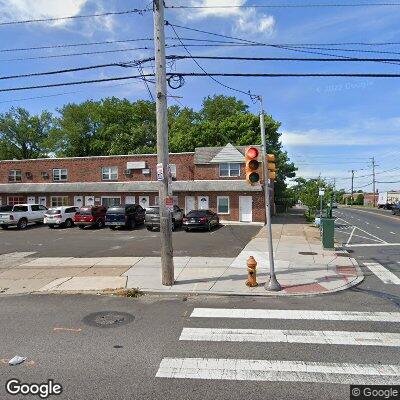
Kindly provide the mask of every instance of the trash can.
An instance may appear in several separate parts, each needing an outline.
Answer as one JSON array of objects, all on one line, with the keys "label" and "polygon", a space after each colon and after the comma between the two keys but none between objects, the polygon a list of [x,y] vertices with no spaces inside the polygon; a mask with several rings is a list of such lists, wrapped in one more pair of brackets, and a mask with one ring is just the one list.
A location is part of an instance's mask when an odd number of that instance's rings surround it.
[{"label": "trash can", "polygon": [[321,218],[321,233],[323,248],[328,249],[333,249],[334,247],[334,227],[335,219],[333,218]]}]

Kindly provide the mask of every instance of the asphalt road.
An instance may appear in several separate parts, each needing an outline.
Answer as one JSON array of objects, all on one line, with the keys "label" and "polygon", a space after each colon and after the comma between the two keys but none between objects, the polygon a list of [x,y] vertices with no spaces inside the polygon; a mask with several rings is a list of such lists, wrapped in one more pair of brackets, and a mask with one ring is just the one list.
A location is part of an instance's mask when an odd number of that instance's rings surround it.
[{"label": "asphalt road", "polygon": [[[27,229],[22,231],[14,229],[0,230],[0,254],[14,252],[36,252],[35,256],[40,257],[100,257],[123,256],[160,256],[160,233],[155,231],[149,232],[143,226],[132,230],[89,229],[81,230],[75,227],[68,229],[50,229],[45,226],[30,225]],[[174,256],[236,257],[257,232],[262,228],[256,225],[225,225],[209,232],[201,231],[193,231],[187,232],[180,230],[173,232]]]},{"label": "asphalt road", "polygon": [[[317,297],[271,298],[266,299],[243,297],[143,297],[138,299],[87,295],[64,296],[42,295],[0,297],[0,399],[32,398],[5,394],[5,381],[17,377],[22,383],[45,382],[50,378],[64,387],[61,396],[50,397],[70,400],[81,399],[161,399],[192,400],[241,399],[345,399],[349,398],[349,384],[324,383],[329,375],[320,366],[322,383],[298,382],[302,376],[293,373],[294,382],[286,381],[286,373],[281,374],[282,382],[261,380],[261,372],[255,380],[236,380],[236,375],[227,374],[223,380],[216,379],[218,374],[211,370],[207,379],[199,379],[196,370],[192,371],[191,379],[156,377],[161,363],[170,363],[169,358],[201,358],[226,359],[235,366],[236,360],[295,361],[299,364],[315,362],[327,363],[375,364],[399,365],[400,347],[370,346],[360,341],[357,345],[295,343],[251,342],[246,339],[242,342],[178,340],[184,328],[275,329],[323,331],[373,332],[399,333],[399,322],[336,321],[330,320],[288,319],[190,318],[194,308],[225,308],[229,310],[238,308],[284,310],[364,311],[399,312],[400,300],[397,306],[391,301],[365,293],[350,290],[334,295]],[[114,312],[115,318],[98,318],[99,325],[94,326],[83,319],[94,312],[106,317],[106,312]],[[16,354],[27,357],[25,363],[12,367],[6,362]],[[120,314],[127,313],[134,317],[133,321],[125,324]],[[116,318],[120,323],[103,326]],[[319,371],[310,373],[313,380]],[[356,338],[364,334],[356,333]]]},{"label": "asphalt road", "polygon": [[[349,208],[340,208],[334,212],[336,218],[336,240],[344,245],[344,246],[358,262],[363,269],[366,279],[359,289],[372,290],[382,293],[397,295],[400,293],[400,284],[384,283],[379,276],[383,277],[391,274],[400,279],[400,217],[391,215],[390,211],[378,210],[364,210]],[[378,264],[378,267],[370,266],[372,264]]]}]

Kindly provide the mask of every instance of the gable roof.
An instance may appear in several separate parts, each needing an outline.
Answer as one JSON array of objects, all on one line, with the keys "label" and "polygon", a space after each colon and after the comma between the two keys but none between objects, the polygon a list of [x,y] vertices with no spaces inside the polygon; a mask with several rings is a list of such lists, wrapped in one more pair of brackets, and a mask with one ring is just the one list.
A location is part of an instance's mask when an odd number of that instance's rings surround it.
[{"label": "gable roof", "polygon": [[[239,162],[244,163],[244,155],[246,150],[250,145],[242,146],[235,146],[229,143],[229,144],[223,147],[199,147],[195,149],[194,160],[194,164],[206,164],[222,162]],[[241,154],[240,158],[236,161],[219,161],[217,157],[223,150],[227,148],[231,148],[230,147],[237,151],[237,157],[239,157],[238,154]],[[261,152],[261,146],[257,145],[252,146],[258,148]],[[228,151],[221,153],[227,155]],[[260,158],[260,162],[262,158],[260,154],[259,160]],[[233,150],[229,150],[230,153]],[[217,159],[218,161],[213,161]]]},{"label": "gable roof", "polygon": [[231,144],[229,143],[219,151],[210,161],[210,163],[232,162],[243,162],[243,154],[235,147]]}]

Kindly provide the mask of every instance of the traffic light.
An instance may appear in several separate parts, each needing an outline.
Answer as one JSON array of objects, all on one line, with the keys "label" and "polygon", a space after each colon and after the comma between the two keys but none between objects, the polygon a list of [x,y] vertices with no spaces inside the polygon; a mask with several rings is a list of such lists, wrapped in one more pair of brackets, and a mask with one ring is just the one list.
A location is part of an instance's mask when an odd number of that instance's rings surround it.
[{"label": "traffic light", "polygon": [[277,180],[276,179],[276,170],[275,159],[275,155],[273,154],[268,154],[267,157],[268,162],[267,166],[268,170],[268,177],[273,181]]},{"label": "traffic light", "polygon": [[250,147],[246,149],[245,156],[245,166],[246,180],[249,184],[253,185],[259,183],[261,175],[261,166],[258,160],[259,150],[255,147]]}]

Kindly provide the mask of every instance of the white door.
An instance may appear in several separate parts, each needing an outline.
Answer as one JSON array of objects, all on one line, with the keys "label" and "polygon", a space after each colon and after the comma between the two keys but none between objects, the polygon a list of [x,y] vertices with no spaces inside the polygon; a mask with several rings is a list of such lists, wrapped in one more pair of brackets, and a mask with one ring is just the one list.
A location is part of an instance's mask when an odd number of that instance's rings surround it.
[{"label": "white door", "polygon": [[74,205],[75,207],[79,207],[79,208],[83,206],[83,196],[74,196]]},{"label": "white door", "polygon": [[189,213],[190,211],[195,209],[195,197],[193,196],[185,196],[185,214]]},{"label": "white door", "polygon": [[135,204],[135,196],[126,196],[125,198],[125,202],[126,206],[128,204]]},{"label": "white door", "polygon": [[252,197],[250,196],[239,196],[239,220],[243,222],[252,222],[253,218],[252,217]]},{"label": "white door", "polygon": [[38,200],[38,204],[42,205],[46,207],[47,205],[47,200],[45,196],[41,197],[39,197]]},{"label": "white door", "polygon": [[95,204],[95,200],[94,196],[85,196],[85,206],[93,206]]},{"label": "white door", "polygon": [[35,204],[36,200],[35,196],[28,196],[27,199],[27,204]]},{"label": "white door", "polygon": [[198,208],[202,210],[206,210],[209,209],[209,197],[207,196],[198,196]]},{"label": "white door", "polygon": [[150,206],[149,201],[149,196],[140,196],[139,199],[139,203],[142,207],[146,209]]}]

